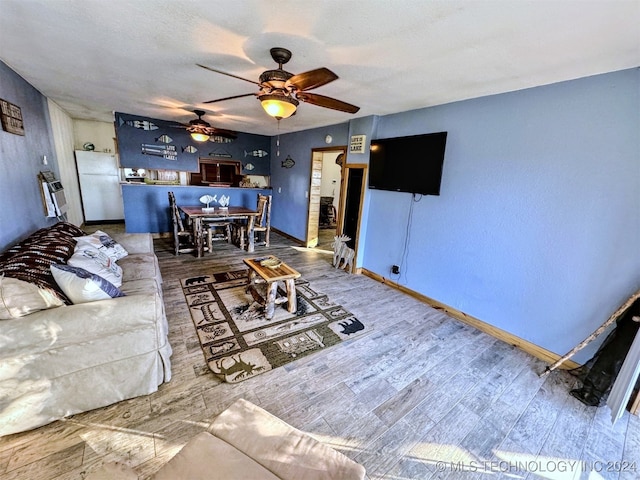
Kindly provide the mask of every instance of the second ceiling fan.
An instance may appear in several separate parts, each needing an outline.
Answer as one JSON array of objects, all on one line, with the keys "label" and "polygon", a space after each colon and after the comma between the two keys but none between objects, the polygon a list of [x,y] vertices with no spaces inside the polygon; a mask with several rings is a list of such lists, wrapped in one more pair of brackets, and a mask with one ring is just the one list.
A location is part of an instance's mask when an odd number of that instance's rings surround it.
[{"label": "second ceiling fan", "polygon": [[263,107],[268,114],[277,119],[287,118],[295,114],[299,101],[352,114],[359,111],[359,107],[350,104],[330,97],[308,92],[308,91],[327,84],[339,78],[335,73],[324,67],[295,75],[285,70],[281,67],[290,60],[292,55],[291,51],[280,47],[270,48],[271,57],[278,65],[278,69],[264,71],[260,76],[258,82],[235,75],[200,64],[196,64],[205,69],[251,83],[259,87],[259,91],[207,101],[202,103],[213,103],[242,97],[255,96],[260,100]]},{"label": "second ceiling fan", "polygon": [[193,112],[199,117],[190,121],[185,125],[175,125],[174,128],[183,128],[187,130],[195,141],[204,142],[213,137],[221,143],[226,143],[227,141],[231,141],[237,138],[237,133],[229,130],[213,127],[206,121],[202,117],[206,112],[202,110],[194,110]]}]

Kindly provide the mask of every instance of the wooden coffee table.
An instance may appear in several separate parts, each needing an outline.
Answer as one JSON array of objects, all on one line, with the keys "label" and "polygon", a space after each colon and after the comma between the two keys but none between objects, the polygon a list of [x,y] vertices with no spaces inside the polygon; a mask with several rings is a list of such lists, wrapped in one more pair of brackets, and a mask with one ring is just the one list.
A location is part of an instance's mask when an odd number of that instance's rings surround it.
[{"label": "wooden coffee table", "polygon": [[[300,277],[300,273],[283,262],[272,256],[261,257],[248,259],[243,259],[244,263],[249,267],[247,289],[256,301],[265,307],[265,315],[266,319],[271,319],[274,315],[276,305],[288,301],[288,312],[293,313],[296,311],[297,305],[295,285],[295,279]],[[286,297],[277,297],[279,281],[285,284]],[[266,295],[262,295],[255,286],[262,283],[266,284]],[[275,263],[279,262],[278,266],[268,266],[264,264],[271,260]]]}]

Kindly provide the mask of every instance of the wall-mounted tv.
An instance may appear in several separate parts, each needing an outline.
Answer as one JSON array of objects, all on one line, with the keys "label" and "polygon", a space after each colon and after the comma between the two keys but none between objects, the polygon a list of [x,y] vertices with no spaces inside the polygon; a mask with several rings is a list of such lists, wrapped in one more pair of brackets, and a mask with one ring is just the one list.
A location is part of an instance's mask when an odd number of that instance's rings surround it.
[{"label": "wall-mounted tv", "polygon": [[372,140],[370,151],[369,188],[383,190],[413,193],[427,195],[439,195],[447,135],[447,131],[427,134]]}]

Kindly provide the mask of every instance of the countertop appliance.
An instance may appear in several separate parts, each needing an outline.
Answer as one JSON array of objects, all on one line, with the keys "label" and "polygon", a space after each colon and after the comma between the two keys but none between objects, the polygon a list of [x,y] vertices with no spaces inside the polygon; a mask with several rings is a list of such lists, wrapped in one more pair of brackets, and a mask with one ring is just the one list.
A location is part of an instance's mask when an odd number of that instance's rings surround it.
[{"label": "countertop appliance", "polygon": [[117,158],[114,154],[89,151],[76,150],[75,154],[85,222],[115,221],[124,219],[124,212],[120,180],[119,168]]}]

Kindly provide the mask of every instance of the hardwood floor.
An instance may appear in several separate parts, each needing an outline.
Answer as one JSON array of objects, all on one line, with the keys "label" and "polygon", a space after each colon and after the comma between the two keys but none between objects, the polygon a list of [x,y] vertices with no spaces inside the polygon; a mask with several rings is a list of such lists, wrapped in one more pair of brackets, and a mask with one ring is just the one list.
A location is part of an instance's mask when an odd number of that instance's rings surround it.
[{"label": "hardwood floor", "polygon": [[135,468],[141,478],[147,478],[171,458],[195,434],[205,429],[213,418],[236,399],[244,397],[365,465],[369,479],[462,479],[541,478],[638,479],[640,464],[640,418],[626,414],[612,428],[608,408],[588,408],[567,394],[575,380],[565,372],[556,371],[543,380],[538,375],[546,365],[520,351],[365,276],[351,275],[331,268],[331,253],[301,248],[273,233],[271,247],[257,252],[269,251],[295,267],[313,286],[350,310],[373,331],[367,336],[349,341],[238,384],[221,384],[206,367],[178,279],[242,266],[243,251],[221,242],[214,244],[214,253],[199,259],[189,255],[173,256],[169,239],[156,239],[155,246],[164,279],[164,296],[173,350],[173,379],[156,393],[77,415],[32,431],[0,438],[0,478],[5,479],[81,479],[105,461],[121,461]]}]

